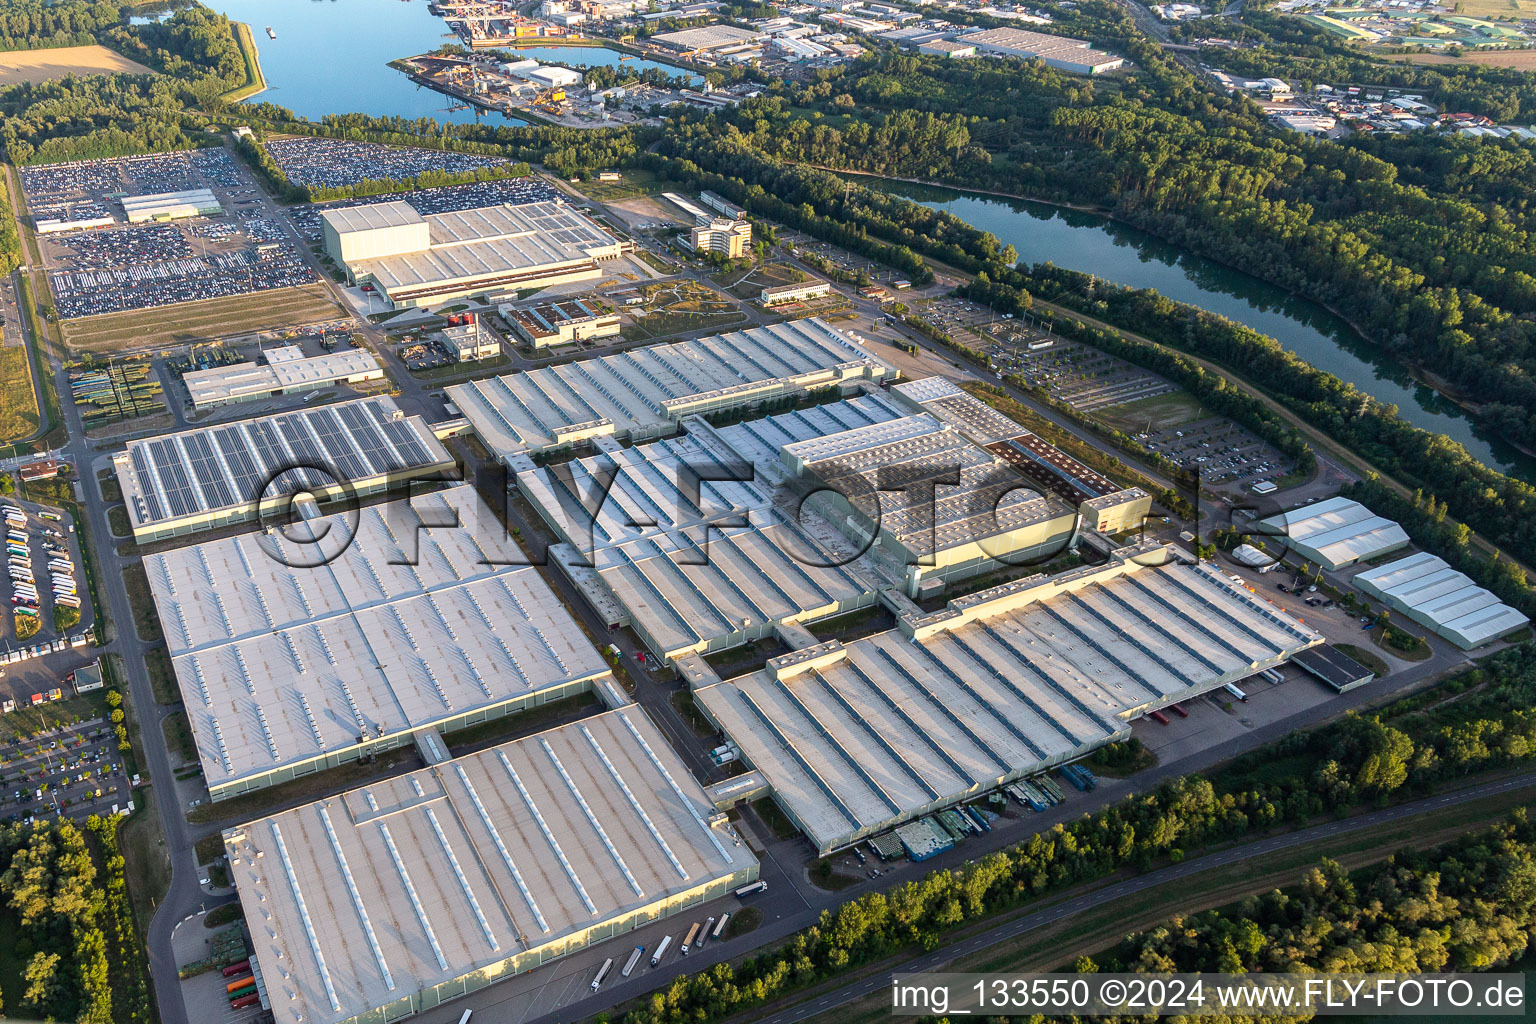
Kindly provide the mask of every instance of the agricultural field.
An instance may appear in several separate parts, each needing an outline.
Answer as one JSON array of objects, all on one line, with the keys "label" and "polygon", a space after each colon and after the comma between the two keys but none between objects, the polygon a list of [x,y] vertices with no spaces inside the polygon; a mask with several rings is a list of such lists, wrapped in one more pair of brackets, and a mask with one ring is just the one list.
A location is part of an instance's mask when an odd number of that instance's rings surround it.
[{"label": "agricultural field", "polygon": [[572,183],[574,188],[593,199],[603,202],[629,199],[683,188],[676,183],[660,179],[651,171],[643,169],[627,169],[622,172],[622,180],[614,182],[589,181]]},{"label": "agricultural field", "polygon": [[0,53],[0,87],[23,83],[38,83],[58,79],[72,74],[78,76],[120,73],[153,74],[152,70],[105,47],[92,45]]},{"label": "agricultural field", "polygon": [[[1495,67],[1509,68],[1521,71],[1536,71],[1536,49],[1519,50],[1468,50],[1460,59],[1443,54],[1412,54],[1397,58],[1414,64],[1439,65],[1471,63]],[[1531,7],[1536,8],[1535,2]]]},{"label": "agricultural field", "polygon": [[20,440],[34,433],[40,424],[27,350],[23,345],[0,346],[0,443]]},{"label": "agricultural field", "polygon": [[320,284],[301,286],[67,321],[60,324],[66,345],[73,350],[87,352],[134,352],[177,345],[193,340],[226,336],[336,318],[345,314]]}]

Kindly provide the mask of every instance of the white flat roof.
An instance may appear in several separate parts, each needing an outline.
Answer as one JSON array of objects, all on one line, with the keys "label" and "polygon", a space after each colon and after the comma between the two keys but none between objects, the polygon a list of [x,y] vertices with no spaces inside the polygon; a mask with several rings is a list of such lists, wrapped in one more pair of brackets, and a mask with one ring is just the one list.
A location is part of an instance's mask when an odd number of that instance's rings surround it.
[{"label": "white flat roof", "polygon": [[253,932],[252,946],[276,1019],[284,1024],[340,1022],[438,985],[546,947],[550,956],[586,945],[587,934],[605,923],[717,882],[755,876],[757,861],[729,826],[708,824],[715,809],[684,764],[643,711],[627,707],[260,819],[224,833],[232,877]]},{"label": "white flat roof", "polygon": [[820,849],[840,845],[850,836],[879,832],[938,802],[948,802],[1077,756],[1125,731],[1129,717],[1248,675],[1321,641],[1318,635],[1203,565],[1148,566],[1129,556],[1125,562],[1018,581],[950,602],[946,610],[844,645],[831,643],[774,659],[764,671],[699,689],[694,696],[740,748],[747,763],[762,772]]},{"label": "white flat roof", "polygon": [[1408,612],[1412,617],[1438,632],[1453,633],[1465,639],[1469,646],[1477,646],[1528,624],[1528,618],[1440,558],[1427,552],[1418,552],[1355,575],[1355,582]]},{"label": "white flat roof", "polygon": [[466,483],[442,491],[301,522],[289,528],[290,536],[325,538],[323,542],[299,544],[278,533],[243,534],[143,558],[207,780],[216,787],[353,746],[361,735],[390,735],[607,672],[607,666],[548,586]]},{"label": "white flat roof", "polygon": [[1262,524],[1284,531],[1295,545],[1335,566],[1366,559],[1408,543],[1408,536],[1397,523],[1377,515],[1361,504],[1343,497],[1335,497],[1263,520]]},{"label": "white flat roof", "polygon": [[[579,212],[560,202],[547,201],[515,205],[504,205],[425,216],[430,231],[431,247],[423,251],[355,261],[350,268],[355,275],[373,276],[387,291],[543,267],[555,267],[610,255],[618,244],[617,240]],[[356,207],[339,213],[372,207]]]},{"label": "white flat roof", "polygon": [[339,233],[410,225],[422,223],[425,219],[414,207],[403,201],[391,201],[365,205],[325,209],[319,214]]},{"label": "white flat roof", "polygon": [[645,430],[660,431],[673,421],[677,404],[721,391],[721,406],[730,405],[732,389],[741,389],[745,400],[758,392],[746,385],[769,387],[778,382],[809,386],[848,377],[882,377],[890,368],[816,317],[663,345],[659,345],[451,386],[445,394],[472,423],[478,435],[503,458],[556,446],[555,434],[572,425],[610,422],[616,435]]},{"label": "white flat roof", "polygon": [[[281,348],[268,351],[279,354],[265,365],[247,362],[190,372],[184,375],[183,381],[196,406],[232,400],[243,396],[289,390],[308,385],[317,387],[362,374],[383,373],[375,356],[363,349],[352,349],[306,358],[298,349]],[[299,351],[298,357],[284,353]]]},{"label": "white flat roof", "polygon": [[976,444],[985,445],[1030,434],[1026,428],[991,406],[962,389],[945,377],[933,376],[896,385],[893,390],[923,410],[952,425]]},{"label": "white flat roof", "polygon": [[[258,500],[346,480],[358,487],[402,473],[453,464],[453,460],[420,416],[404,417],[392,398],[379,396],[132,441],[114,463],[135,528],[159,525],[239,507],[254,507]],[[331,481],[310,467],[329,470]]]}]

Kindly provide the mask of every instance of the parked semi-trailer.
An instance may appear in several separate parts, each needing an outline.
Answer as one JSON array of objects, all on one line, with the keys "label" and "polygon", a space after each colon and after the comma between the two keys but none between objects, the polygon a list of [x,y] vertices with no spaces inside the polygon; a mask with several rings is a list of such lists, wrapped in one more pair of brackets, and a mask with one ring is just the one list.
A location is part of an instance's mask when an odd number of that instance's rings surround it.
[{"label": "parked semi-trailer", "polygon": [[656,948],[650,960],[650,967],[657,967],[665,955],[673,938],[669,935],[663,938]]},{"label": "parked semi-trailer", "polygon": [[691,926],[680,946],[680,955],[687,955],[694,943],[701,925],[695,921]]},{"label": "parked semi-trailer", "polygon": [[590,987],[593,992],[598,990],[612,967],[614,962],[613,958],[607,958],[592,982]]},{"label": "parked semi-trailer", "polygon": [[621,972],[622,977],[629,977],[644,952],[644,946],[637,946],[631,954]]}]

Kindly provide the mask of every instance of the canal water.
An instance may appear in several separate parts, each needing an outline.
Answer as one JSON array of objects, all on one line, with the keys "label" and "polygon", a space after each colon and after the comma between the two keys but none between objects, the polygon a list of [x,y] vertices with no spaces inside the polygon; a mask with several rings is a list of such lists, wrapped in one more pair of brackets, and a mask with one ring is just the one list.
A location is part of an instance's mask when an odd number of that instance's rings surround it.
[{"label": "canal water", "polygon": [[1415,381],[1402,367],[1383,356],[1341,319],[1324,308],[1250,276],[1188,252],[1103,217],[1037,203],[858,176],[857,183],[911,199],[930,208],[946,211],[1014,246],[1024,263],[1050,262],[1125,286],[1154,289],[1163,295],[1233,319],[1274,338],[1313,365],[1334,374],[1381,401],[1397,405],[1402,416],[1416,426],[1453,437],[1484,463],[1530,481],[1536,481],[1536,462],[1475,423],[1467,413],[1433,389]]},{"label": "canal water", "polygon": [[[481,118],[492,123],[521,122],[497,113],[479,113],[444,95],[413,83],[408,76],[387,66],[389,61],[425,52],[459,39],[448,32],[443,21],[429,13],[425,0],[205,0],[211,8],[252,27],[268,89],[252,100],[274,102],[314,121],[328,114],[359,112],[375,116],[431,117],[446,122],[471,123]],[[519,49],[520,56],[576,66],[616,65],[620,54],[600,47],[539,47]],[[658,68],[674,76],[682,70],[648,60],[624,60],[626,67]],[[268,25],[275,31],[276,40],[266,35]]]}]

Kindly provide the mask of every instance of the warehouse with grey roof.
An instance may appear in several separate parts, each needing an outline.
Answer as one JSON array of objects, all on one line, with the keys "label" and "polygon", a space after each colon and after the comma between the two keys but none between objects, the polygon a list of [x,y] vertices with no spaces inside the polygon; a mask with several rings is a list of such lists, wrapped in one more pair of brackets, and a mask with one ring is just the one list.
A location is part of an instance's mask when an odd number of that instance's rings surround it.
[{"label": "warehouse with grey roof", "polygon": [[372,752],[410,744],[421,728],[453,730],[592,689],[609,674],[608,667],[536,570],[466,483],[448,489],[344,513],[302,520],[284,531],[239,535],[144,557],[144,564],[211,797],[216,801],[335,766]]},{"label": "warehouse with grey roof", "polygon": [[740,748],[742,760],[765,776],[779,804],[823,854],[1085,754],[1129,734],[1129,719],[1259,672],[1321,642],[1319,634],[1201,564],[1180,563],[1175,549],[1150,546],[1122,550],[1110,563],[1053,576],[1035,575],[955,600],[940,612],[898,616],[898,628],[847,643],[830,641],[772,659],[763,671],[696,689],[695,703]]},{"label": "warehouse with grey roof", "polygon": [[671,434],[684,416],[752,408],[770,400],[803,395],[831,388],[848,389],[858,380],[881,380],[892,370],[820,319],[809,318],[664,345],[658,345],[455,385],[446,389],[446,396],[470,422],[481,439],[506,463],[519,456],[591,442],[599,436],[637,442]]},{"label": "warehouse with grey roof", "polygon": [[223,833],[232,878],[251,928],[253,970],[263,1003],[279,1024],[380,1024],[417,1013],[715,897],[758,878],[759,864],[642,710],[627,707],[262,818]]}]

